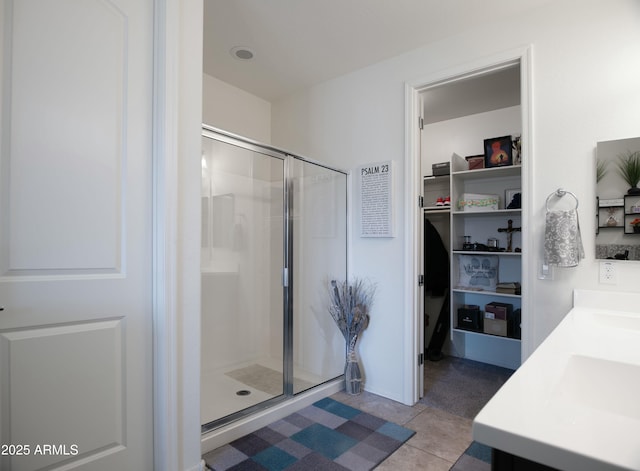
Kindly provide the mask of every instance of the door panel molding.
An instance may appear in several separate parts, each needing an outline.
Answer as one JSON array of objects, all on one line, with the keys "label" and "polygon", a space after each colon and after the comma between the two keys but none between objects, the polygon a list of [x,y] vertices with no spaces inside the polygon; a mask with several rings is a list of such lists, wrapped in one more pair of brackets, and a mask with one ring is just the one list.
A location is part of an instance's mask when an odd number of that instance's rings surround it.
[{"label": "door panel molding", "polygon": [[[126,196],[127,136],[128,57],[131,46],[128,37],[128,17],[111,2],[104,0],[80,2],[40,2],[23,0],[7,2],[4,28],[11,33],[5,39],[6,65],[3,69],[2,148],[2,203],[0,210],[4,226],[1,233],[0,274],[25,277],[77,274],[112,274],[121,272],[124,264],[124,230]],[[77,21],[88,17],[92,21]]]},{"label": "door panel molding", "polygon": [[[79,459],[85,463],[126,448],[125,417],[125,357],[124,338],[125,322],[122,317],[97,321],[30,327],[0,331],[0,376],[3,386],[0,392],[0,413],[3,417],[2,443],[30,445],[30,455],[16,458],[13,465],[10,457],[1,457],[9,463],[2,463],[2,469],[13,469],[39,469],[64,462],[71,463]],[[58,446],[57,452],[40,454],[37,447],[45,444]],[[42,401],[42,391],[47,391],[47,401]],[[57,443],[51,443],[51,437],[56,437]]]}]

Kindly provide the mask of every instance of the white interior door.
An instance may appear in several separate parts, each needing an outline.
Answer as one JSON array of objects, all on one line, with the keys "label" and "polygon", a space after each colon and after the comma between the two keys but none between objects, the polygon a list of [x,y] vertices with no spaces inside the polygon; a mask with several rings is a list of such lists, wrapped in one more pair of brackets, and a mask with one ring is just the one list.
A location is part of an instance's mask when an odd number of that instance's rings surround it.
[{"label": "white interior door", "polygon": [[1,45],[0,198],[0,306],[0,393],[0,470],[76,469],[91,470],[149,470],[153,469],[151,299],[151,122],[153,1],[149,0],[0,0]]}]

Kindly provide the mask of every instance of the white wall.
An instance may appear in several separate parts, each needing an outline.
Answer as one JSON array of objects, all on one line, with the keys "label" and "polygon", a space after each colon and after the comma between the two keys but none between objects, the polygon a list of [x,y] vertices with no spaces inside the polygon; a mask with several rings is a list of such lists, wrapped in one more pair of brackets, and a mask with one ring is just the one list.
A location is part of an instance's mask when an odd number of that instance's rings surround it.
[{"label": "white wall", "polygon": [[268,145],[271,141],[271,104],[267,101],[253,95],[207,74],[203,74],[203,90],[202,115],[203,123],[229,132],[243,136]]},{"label": "white wall", "polygon": [[530,222],[533,257],[541,258],[544,227],[544,202],[549,193],[560,187],[572,190],[581,201],[579,212],[587,256],[578,268],[555,271],[555,280],[539,280],[532,274],[533,304],[532,341],[537,346],[559,322],[571,307],[573,288],[636,290],[640,265],[630,262],[618,266],[618,286],[598,285],[598,263],[594,260],[595,175],[592,163],[597,141],[636,136],[640,133],[638,113],[640,106],[640,2],[633,0],[602,1],[598,0],[565,0],[554,2],[510,23],[500,25],[500,34],[488,34],[485,25],[330,81],[272,104],[272,142],[338,167],[352,169],[361,164],[391,159],[397,163],[398,193],[394,206],[398,231],[394,239],[364,239],[352,234],[352,272],[375,279],[380,287],[370,326],[362,337],[361,352],[368,373],[367,389],[400,401],[403,396],[403,343],[412,340],[404,338],[403,325],[410,312],[404,312],[404,224],[403,195],[404,155],[405,83],[409,82],[529,44],[533,46],[533,101],[532,184],[533,218]]}]

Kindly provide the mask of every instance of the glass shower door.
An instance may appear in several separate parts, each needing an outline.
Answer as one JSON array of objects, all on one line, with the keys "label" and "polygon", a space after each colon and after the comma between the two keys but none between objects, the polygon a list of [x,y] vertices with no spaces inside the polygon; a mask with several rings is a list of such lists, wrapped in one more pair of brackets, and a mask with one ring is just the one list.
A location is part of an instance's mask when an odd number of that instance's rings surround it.
[{"label": "glass shower door", "polygon": [[289,399],[295,395],[340,376],[345,365],[345,343],[328,310],[328,284],[332,279],[345,280],[347,271],[347,174],[213,130],[204,129],[202,144],[201,216],[201,420],[203,432]]},{"label": "glass shower door", "polygon": [[203,134],[202,177],[201,317],[201,344],[202,354],[201,377],[201,424],[208,424],[284,394],[284,322],[283,318],[284,302],[282,279],[284,260],[284,156],[260,147],[211,135],[206,130]]},{"label": "glass shower door", "polygon": [[347,274],[347,174],[307,161],[291,158],[290,163],[290,189],[289,204],[291,231],[291,245],[289,249],[291,261],[292,317],[292,350],[293,394],[298,393],[339,376],[343,373],[345,362],[345,342],[327,309],[328,303],[327,284],[331,279],[345,281]]}]

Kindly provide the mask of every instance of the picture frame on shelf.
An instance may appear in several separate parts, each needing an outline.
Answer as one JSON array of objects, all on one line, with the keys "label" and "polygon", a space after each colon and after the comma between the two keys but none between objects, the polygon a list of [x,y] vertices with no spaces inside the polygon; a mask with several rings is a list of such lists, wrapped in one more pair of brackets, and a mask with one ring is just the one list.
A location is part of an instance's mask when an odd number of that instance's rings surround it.
[{"label": "picture frame on shelf", "polygon": [[634,215],[640,217],[640,195],[624,195],[624,208],[625,214]]},{"label": "picture frame on shelf", "polygon": [[598,228],[622,228],[624,224],[624,206],[600,206],[598,212]]},{"label": "picture frame on shelf", "polygon": [[512,138],[512,157],[513,165],[522,165],[522,161],[521,140],[521,136],[517,135]]},{"label": "picture frame on shelf", "polygon": [[495,291],[498,280],[498,275],[499,259],[497,255],[483,255],[479,254],[469,255],[459,255],[459,277],[458,284],[461,288],[466,289],[489,291]]},{"label": "picture frame on shelf", "polygon": [[505,209],[521,209],[522,205],[521,200],[521,189],[505,189]]},{"label": "picture frame on shelf", "polygon": [[511,136],[503,136],[501,137],[497,137],[484,140],[484,146],[485,168],[492,168],[513,165],[512,142]]},{"label": "picture frame on shelf", "polygon": [[485,167],[485,156],[483,155],[472,155],[474,156],[469,156],[465,157],[468,163],[468,168],[469,170],[473,170],[484,169]]}]

